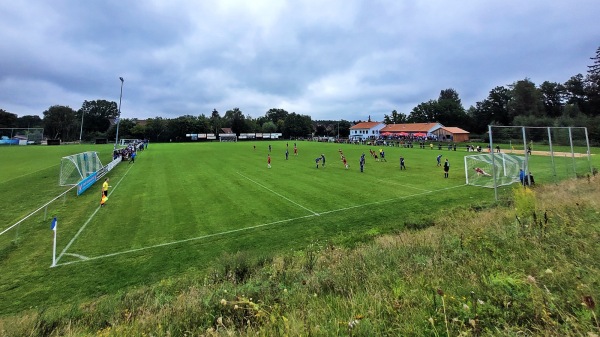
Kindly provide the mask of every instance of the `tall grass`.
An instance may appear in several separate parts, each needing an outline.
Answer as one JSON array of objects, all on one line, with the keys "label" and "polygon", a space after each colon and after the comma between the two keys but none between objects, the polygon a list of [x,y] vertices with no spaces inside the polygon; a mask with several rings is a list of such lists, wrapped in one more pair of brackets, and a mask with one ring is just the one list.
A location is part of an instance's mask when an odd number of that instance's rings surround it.
[{"label": "tall grass", "polygon": [[537,188],[533,190],[515,189],[509,203],[491,208],[463,207],[427,220],[431,226],[384,235],[373,234],[373,241],[350,248],[328,241],[314,241],[303,249],[275,255],[223,254],[209,270],[190,270],[152,284],[82,302],[55,306],[46,310],[32,309],[19,314],[0,318],[0,334],[10,336],[76,336],[87,335],[110,336],[227,336],[231,335],[288,336],[458,336],[536,335],[545,336],[594,336],[600,334],[598,299],[600,295],[600,204],[600,178],[591,177]]}]

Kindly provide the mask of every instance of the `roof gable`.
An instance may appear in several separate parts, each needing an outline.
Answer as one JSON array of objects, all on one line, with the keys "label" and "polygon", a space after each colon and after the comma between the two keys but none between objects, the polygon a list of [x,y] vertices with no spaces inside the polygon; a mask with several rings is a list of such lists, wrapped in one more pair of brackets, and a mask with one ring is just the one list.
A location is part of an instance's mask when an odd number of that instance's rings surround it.
[{"label": "roof gable", "polygon": [[443,125],[439,123],[407,123],[405,124],[390,124],[385,127],[380,131],[385,132],[406,132],[410,133],[423,132],[429,132],[441,127],[443,127]]},{"label": "roof gable", "polygon": [[361,122],[355,125],[350,128],[351,130],[356,129],[370,129],[382,124],[381,122]]},{"label": "roof gable", "polygon": [[440,128],[442,129],[453,134],[469,134],[469,132],[457,127],[444,127]]}]

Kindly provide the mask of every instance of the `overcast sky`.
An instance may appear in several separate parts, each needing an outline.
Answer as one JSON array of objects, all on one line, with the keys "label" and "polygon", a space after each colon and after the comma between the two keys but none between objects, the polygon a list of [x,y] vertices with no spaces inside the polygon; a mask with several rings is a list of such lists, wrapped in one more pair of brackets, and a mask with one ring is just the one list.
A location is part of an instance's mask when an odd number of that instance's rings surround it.
[{"label": "overcast sky", "polygon": [[364,120],[369,117],[379,121],[393,110],[408,114],[419,103],[438,98],[441,89],[453,88],[458,92],[465,108],[483,100],[494,87],[529,78],[538,85],[545,80],[562,83],[578,73],[585,74],[600,43],[600,0],[515,0],[493,1],[471,0],[334,0],[292,1],[262,0],[50,0],[0,1],[0,108],[18,115],[40,115],[52,105],[67,105],[77,111],[85,100],[103,99],[118,102],[122,75],[124,79],[122,109],[123,118],[175,117],[186,115],[210,115],[214,108],[222,114],[235,107],[255,119],[272,107],[311,116],[313,120],[327,119]]}]

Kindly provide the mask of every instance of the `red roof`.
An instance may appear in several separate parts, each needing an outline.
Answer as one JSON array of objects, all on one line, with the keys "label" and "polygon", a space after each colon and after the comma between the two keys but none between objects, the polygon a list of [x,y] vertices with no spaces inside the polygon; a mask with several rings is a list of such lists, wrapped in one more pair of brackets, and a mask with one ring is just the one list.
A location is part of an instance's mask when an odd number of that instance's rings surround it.
[{"label": "red roof", "polygon": [[361,122],[351,127],[350,129],[370,129],[376,126],[381,124],[381,122]]},{"label": "red roof", "polygon": [[469,132],[464,130],[457,127],[444,127],[440,128],[450,133],[455,134],[469,134]]},{"label": "red roof", "polygon": [[392,132],[396,133],[401,132],[413,133],[422,132],[426,133],[432,128],[437,125],[442,125],[438,123],[409,123],[407,124],[390,124],[384,127],[380,132]]}]

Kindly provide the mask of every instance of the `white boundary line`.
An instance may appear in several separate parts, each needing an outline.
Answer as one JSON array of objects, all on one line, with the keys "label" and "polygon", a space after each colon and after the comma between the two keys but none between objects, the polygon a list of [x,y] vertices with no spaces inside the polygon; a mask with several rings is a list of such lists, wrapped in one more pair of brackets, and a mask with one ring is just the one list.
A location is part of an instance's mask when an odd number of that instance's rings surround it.
[{"label": "white boundary line", "polygon": [[[199,240],[212,237],[225,235],[229,234],[258,228],[297,220],[317,216],[313,214],[282,220],[277,221],[269,223],[262,224],[249,227],[236,229],[223,232],[215,233],[192,238],[149,246],[130,250],[112,253],[93,257],[89,257],[84,261],[95,260],[115,256],[136,252],[150,249],[173,245],[186,242]],[[67,265],[77,263],[83,261],[72,261],[56,265]]]},{"label": "white boundary line", "polygon": [[65,253],[65,255],[73,256],[78,258],[82,260],[88,260],[89,258],[85,256],[77,254],[69,253]]},{"label": "white boundary line", "polygon": [[[66,252],[75,241],[89,223],[100,209],[101,207],[102,206],[98,206],[97,208],[88,219],[75,235],[70,241],[65,248],[64,248],[56,259],[57,266],[59,261],[62,257],[62,256],[66,254]],[[125,177],[133,166],[130,166],[125,173],[117,183],[113,189],[109,194],[108,196],[112,195],[112,194],[116,189],[120,183]]]},{"label": "white boundary line", "polygon": [[54,165],[44,168],[31,172],[24,174],[20,176],[14,177],[10,179],[0,182],[0,184],[2,184],[13,180],[16,179],[27,176],[28,175],[42,171],[56,166],[60,166],[60,164],[55,164],[57,165]]},{"label": "white boundary line", "polygon": [[78,185],[74,185],[45,204],[29,214],[11,226],[5,229],[4,231],[0,232],[0,236],[27,219],[39,211],[67,193],[77,186]]},{"label": "white boundary line", "polygon": [[280,194],[257,182],[244,175],[239,172],[236,173],[238,174],[246,179],[263,188],[280,197],[304,209],[308,211],[317,216],[319,216],[319,213],[317,213],[299,204]]},{"label": "white boundary line", "polygon": [[[145,247],[112,253],[102,255],[93,257],[87,257],[87,259],[67,262],[58,264],[58,258],[56,266],[63,266],[88,261],[95,260],[142,251],[157,248],[174,245],[187,242],[200,240],[212,237],[221,236],[233,233],[245,231],[268,226],[289,222],[309,218],[320,215],[315,213],[308,215],[266,223],[248,227],[231,230],[217,233],[209,234],[197,237],[164,243]],[[405,199],[413,197],[456,188],[466,186],[466,184],[463,184],[432,191],[423,192],[405,196],[358,205],[323,212],[320,214],[328,214],[347,210],[357,208],[379,204]]]},{"label": "white boundary line", "polygon": [[378,181],[386,183],[390,183],[394,185],[408,188],[415,189],[417,190],[430,192],[430,190],[420,188],[402,184],[398,183],[395,181],[386,180],[382,179],[378,179]]}]

